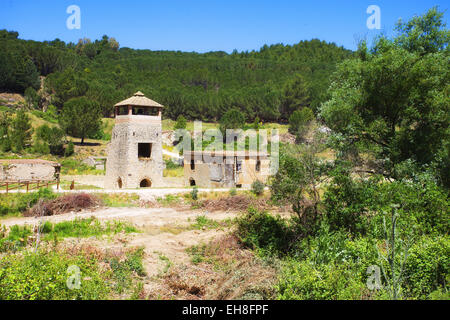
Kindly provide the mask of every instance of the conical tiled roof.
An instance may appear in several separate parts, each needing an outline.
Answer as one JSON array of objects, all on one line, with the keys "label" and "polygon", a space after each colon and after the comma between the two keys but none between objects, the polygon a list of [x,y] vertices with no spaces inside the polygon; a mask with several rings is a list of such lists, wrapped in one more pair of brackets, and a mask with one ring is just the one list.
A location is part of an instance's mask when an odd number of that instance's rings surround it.
[{"label": "conical tiled roof", "polygon": [[115,107],[120,106],[127,106],[129,105],[134,106],[153,107],[157,107],[161,108],[164,107],[160,104],[144,96],[143,92],[138,91],[131,97],[116,104]]}]

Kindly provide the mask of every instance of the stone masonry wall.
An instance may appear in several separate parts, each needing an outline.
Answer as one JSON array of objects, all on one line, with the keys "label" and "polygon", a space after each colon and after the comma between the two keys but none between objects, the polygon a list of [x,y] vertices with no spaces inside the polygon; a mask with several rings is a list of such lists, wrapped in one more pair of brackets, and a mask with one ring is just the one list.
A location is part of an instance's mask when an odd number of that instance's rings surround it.
[{"label": "stone masonry wall", "polygon": [[[126,116],[117,116],[115,126],[112,133],[112,140],[108,147],[108,157],[106,165],[105,188],[117,189],[119,177],[122,182],[122,188],[140,188],[140,182],[144,179],[150,179],[152,187],[156,187],[163,186],[163,173],[162,146],[161,121],[160,117],[128,115]],[[151,159],[138,159],[138,143],[152,143]]]}]

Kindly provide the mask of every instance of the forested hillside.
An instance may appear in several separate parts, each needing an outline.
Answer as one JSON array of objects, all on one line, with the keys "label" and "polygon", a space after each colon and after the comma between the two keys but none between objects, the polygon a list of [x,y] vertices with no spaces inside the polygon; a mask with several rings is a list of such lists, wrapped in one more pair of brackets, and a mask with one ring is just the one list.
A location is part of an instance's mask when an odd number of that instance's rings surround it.
[{"label": "forested hillside", "polygon": [[[224,112],[232,107],[238,107],[245,115],[248,122],[258,117],[264,121],[285,121],[296,108],[310,106],[315,112],[325,99],[330,76],[335,69],[336,64],[351,56],[352,52],[341,47],[318,40],[303,41],[293,46],[279,44],[263,47],[257,51],[228,54],[224,52],[194,53],[167,51],[136,50],[121,47],[115,39],[105,36],[100,40],[81,39],[77,44],[64,42],[59,40],[41,42],[20,40],[18,33],[2,30],[0,34],[0,91],[25,93],[31,107],[44,109],[51,103],[61,110],[65,102],[73,98],[84,96],[99,103],[104,116],[110,116],[114,103],[126,98],[138,90],[166,106],[165,116],[174,119],[181,114],[189,119],[218,120]],[[40,90],[39,76],[44,77],[44,89]],[[303,97],[295,97],[296,92],[302,92]]]}]

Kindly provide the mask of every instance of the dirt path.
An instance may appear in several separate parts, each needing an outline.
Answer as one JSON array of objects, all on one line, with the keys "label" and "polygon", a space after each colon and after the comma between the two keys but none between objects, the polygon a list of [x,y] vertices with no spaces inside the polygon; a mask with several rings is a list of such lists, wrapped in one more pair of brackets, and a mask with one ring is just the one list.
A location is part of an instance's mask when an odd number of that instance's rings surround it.
[{"label": "dirt path", "polygon": [[[128,247],[143,246],[145,254],[144,259],[144,266],[147,273],[145,287],[147,291],[156,286],[155,277],[166,269],[169,263],[174,265],[189,262],[190,256],[186,253],[186,249],[192,246],[207,242],[227,232],[227,230],[194,230],[190,227],[198,215],[206,215],[209,219],[222,220],[235,217],[237,213],[223,212],[217,212],[211,213],[200,210],[191,210],[179,211],[169,208],[101,208],[95,211],[89,211],[46,217],[42,217],[44,221],[58,222],[72,220],[76,218],[80,219],[94,217],[102,221],[115,220],[127,221],[139,228],[143,232],[136,234],[120,234],[111,239],[81,238],[73,238],[65,240],[74,244],[81,244],[88,243],[106,249],[114,249]],[[39,219],[34,217],[17,217],[0,220],[0,224],[9,227],[13,225],[35,225],[39,224]]]}]

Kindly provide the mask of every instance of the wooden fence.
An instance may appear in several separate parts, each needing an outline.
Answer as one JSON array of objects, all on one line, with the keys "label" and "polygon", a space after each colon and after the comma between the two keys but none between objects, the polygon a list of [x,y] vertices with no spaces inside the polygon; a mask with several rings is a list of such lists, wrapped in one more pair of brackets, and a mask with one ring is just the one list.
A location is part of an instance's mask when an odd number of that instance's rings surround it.
[{"label": "wooden fence", "polygon": [[38,189],[43,188],[47,188],[50,186],[55,185],[57,186],[57,190],[59,190],[60,181],[58,180],[44,181],[38,180],[34,180],[36,181],[0,181],[0,191],[5,190],[6,190],[6,194],[7,193],[12,190],[24,190],[27,192]]}]

